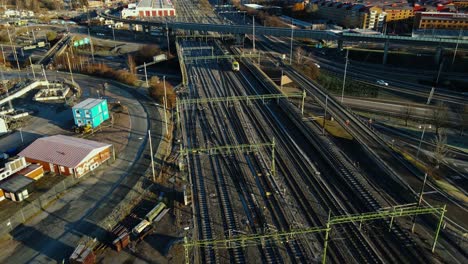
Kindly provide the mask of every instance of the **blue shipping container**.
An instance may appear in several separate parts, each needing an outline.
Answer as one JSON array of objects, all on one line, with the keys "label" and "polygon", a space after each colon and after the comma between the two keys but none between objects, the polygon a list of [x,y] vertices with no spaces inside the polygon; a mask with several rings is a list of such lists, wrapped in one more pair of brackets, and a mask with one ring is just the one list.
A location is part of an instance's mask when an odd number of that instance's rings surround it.
[{"label": "blue shipping container", "polygon": [[75,125],[80,126],[85,126],[89,125],[93,128],[95,128],[102,124],[105,121],[109,119],[109,114],[108,107],[106,99],[101,99],[89,98],[79,103],[72,108]]}]

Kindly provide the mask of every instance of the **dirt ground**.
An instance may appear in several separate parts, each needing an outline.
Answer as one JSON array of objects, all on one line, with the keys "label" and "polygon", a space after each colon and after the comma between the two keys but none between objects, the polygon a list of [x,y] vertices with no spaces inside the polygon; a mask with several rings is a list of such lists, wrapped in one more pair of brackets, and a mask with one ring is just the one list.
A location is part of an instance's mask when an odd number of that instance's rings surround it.
[{"label": "dirt ground", "polygon": [[[106,143],[113,144],[115,149],[116,154],[120,153],[124,149],[127,144],[130,130],[131,130],[130,123],[130,118],[127,107],[125,105],[121,105],[110,103],[108,103],[110,113],[113,118],[113,122],[110,120],[108,120],[101,125],[98,129],[91,134],[82,135],[81,137],[87,139]],[[110,92],[105,92],[111,97],[115,96]]]},{"label": "dirt ground", "polygon": [[[139,223],[146,213],[149,210],[156,205],[157,198],[161,192],[165,192],[164,202],[172,209],[158,222],[153,223],[154,230],[140,242],[136,242],[134,246],[130,246],[120,252],[116,252],[112,247],[107,247],[104,251],[100,253],[97,259],[99,263],[183,263],[185,257],[183,243],[183,237],[192,232],[192,230],[184,230],[185,227],[190,227],[191,212],[191,208],[182,204],[183,200],[181,178],[176,168],[177,152],[177,148],[172,145],[172,137],[166,137],[162,140],[155,157],[159,179],[153,186],[150,192],[133,208],[131,213],[122,220],[119,224],[124,226],[129,230]],[[169,130],[172,131],[172,124]]]}]

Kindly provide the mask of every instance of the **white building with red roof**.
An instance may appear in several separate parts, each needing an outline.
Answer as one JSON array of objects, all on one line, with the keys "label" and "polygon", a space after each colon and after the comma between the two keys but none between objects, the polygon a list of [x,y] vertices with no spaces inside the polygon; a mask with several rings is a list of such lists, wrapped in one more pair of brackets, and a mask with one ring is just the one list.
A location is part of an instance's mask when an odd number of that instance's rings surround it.
[{"label": "white building with red roof", "polygon": [[80,177],[95,169],[113,156],[113,145],[69,136],[59,135],[39,138],[18,154],[21,157],[25,157],[26,161],[32,163],[38,163],[42,165],[44,170],[63,175],[72,175],[76,177]]}]

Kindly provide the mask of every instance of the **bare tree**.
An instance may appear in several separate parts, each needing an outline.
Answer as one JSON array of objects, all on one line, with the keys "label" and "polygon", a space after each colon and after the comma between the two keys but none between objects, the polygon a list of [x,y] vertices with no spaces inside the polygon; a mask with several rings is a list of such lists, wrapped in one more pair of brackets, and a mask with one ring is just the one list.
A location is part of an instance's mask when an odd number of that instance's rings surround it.
[{"label": "bare tree", "polygon": [[436,136],[434,137],[433,142],[432,142],[435,146],[433,154],[433,160],[435,165],[435,169],[438,169],[441,163],[443,162],[446,155],[448,151],[447,142],[447,136],[444,130],[440,129]]},{"label": "bare tree", "polygon": [[300,47],[296,49],[296,60],[297,64],[302,64],[303,60],[303,56],[305,55],[305,50],[301,47]]},{"label": "bare tree", "polygon": [[129,69],[129,72],[132,74],[136,74],[136,65],[134,57],[132,55],[128,55],[127,60],[127,65]]},{"label": "bare tree", "polygon": [[431,119],[433,126],[434,124],[436,134],[440,133],[439,132],[439,129],[443,127],[447,124],[448,112],[447,108],[442,104],[440,104],[435,108],[433,110]]},{"label": "bare tree", "polygon": [[411,106],[409,105],[411,104],[406,104],[402,111],[403,117],[405,122],[405,126],[408,126],[408,122],[412,115],[413,110]]},{"label": "bare tree", "polygon": [[460,122],[460,127],[459,125],[460,131],[460,136],[462,136],[464,135],[464,131],[468,126],[468,105],[465,105],[458,109],[459,118]]}]

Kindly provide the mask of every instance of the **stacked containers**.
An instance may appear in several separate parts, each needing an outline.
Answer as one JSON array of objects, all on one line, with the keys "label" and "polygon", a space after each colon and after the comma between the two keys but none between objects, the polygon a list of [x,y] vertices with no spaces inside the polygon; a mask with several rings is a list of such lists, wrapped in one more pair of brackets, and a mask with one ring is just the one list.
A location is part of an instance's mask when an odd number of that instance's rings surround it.
[{"label": "stacked containers", "polygon": [[72,108],[74,117],[75,125],[80,127],[83,126],[90,126],[93,128],[95,128],[102,124],[105,121],[109,119],[109,114],[108,107],[106,99],[99,99],[89,98],[79,103]]}]

